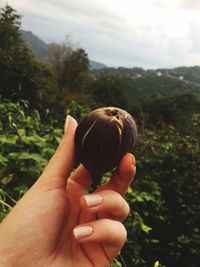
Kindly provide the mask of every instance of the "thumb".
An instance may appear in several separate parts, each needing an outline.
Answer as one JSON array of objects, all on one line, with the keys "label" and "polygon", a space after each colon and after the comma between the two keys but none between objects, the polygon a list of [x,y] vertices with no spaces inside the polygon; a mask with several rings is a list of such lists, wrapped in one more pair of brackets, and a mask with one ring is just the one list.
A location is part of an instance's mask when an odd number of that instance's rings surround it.
[{"label": "thumb", "polygon": [[44,170],[40,178],[41,179],[50,179],[50,177],[58,179],[65,182],[66,184],[66,179],[69,175],[73,166],[74,160],[74,138],[75,130],[77,126],[77,123],[75,119],[68,115],[65,122],[64,130],[64,134],[56,151],[50,160],[48,164]]}]

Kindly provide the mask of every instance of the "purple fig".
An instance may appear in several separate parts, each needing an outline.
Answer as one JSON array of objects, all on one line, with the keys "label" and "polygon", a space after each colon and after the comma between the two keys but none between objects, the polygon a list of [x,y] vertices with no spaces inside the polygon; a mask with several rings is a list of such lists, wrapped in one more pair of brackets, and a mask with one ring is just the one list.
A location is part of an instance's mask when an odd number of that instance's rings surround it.
[{"label": "purple fig", "polygon": [[94,184],[99,184],[103,175],[107,172],[111,170],[118,165],[120,160],[126,153],[131,152],[136,142],[137,138],[137,127],[135,122],[132,116],[126,111],[119,108],[113,107],[104,107],[95,110],[88,114],[79,124],[76,130],[75,135],[75,140],[76,156],[78,161],[82,163],[85,167],[91,174]]}]

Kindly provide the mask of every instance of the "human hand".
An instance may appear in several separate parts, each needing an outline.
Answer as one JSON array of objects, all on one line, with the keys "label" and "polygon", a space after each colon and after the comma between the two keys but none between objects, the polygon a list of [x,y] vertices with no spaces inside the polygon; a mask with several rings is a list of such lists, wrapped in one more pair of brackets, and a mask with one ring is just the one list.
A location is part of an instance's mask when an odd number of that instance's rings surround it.
[{"label": "human hand", "polygon": [[106,184],[101,185],[93,194],[85,194],[85,191],[92,183],[89,172],[81,165],[73,172],[71,173],[74,161],[74,134],[77,124],[73,118],[69,116],[65,124],[65,130],[64,135],[55,153],[50,160],[47,166],[40,177],[6,217],[0,225],[0,266],[7,267],[15,266],[34,267],[108,267],[118,253],[126,240],[126,230],[121,222],[126,218],[129,212],[129,207],[123,196],[125,194],[135,172],[135,162],[134,157],[130,154],[125,155],[121,161],[117,170]]}]

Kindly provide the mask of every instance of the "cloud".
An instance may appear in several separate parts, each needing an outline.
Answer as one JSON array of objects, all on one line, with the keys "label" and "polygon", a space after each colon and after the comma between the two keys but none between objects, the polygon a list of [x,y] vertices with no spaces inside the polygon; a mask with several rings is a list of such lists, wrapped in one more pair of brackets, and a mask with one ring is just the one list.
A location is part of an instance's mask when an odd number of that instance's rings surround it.
[{"label": "cloud", "polygon": [[175,0],[171,1],[159,0],[153,0],[153,2],[152,2],[155,7],[160,8],[178,9],[182,10],[180,9],[192,10],[196,11],[200,9],[200,1],[198,0]]},{"label": "cloud", "polygon": [[172,1],[158,0],[96,0],[66,0],[68,1],[60,0],[6,0],[10,5],[17,9],[19,13],[23,15],[22,24],[24,29],[31,31],[47,42],[55,41],[60,42],[64,41],[66,35],[69,34],[74,42],[78,42],[86,51],[91,59],[97,60],[111,66],[129,66],[127,67],[140,66],[146,68],[171,67],[181,65],[191,65],[200,63],[200,22],[199,15],[197,11],[200,5],[198,0],[176,0]]},{"label": "cloud", "polygon": [[198,0],[182,0],[179,5],[181,8],[194,10],[195,11],[199,11],[200,9],[200,1]]}]

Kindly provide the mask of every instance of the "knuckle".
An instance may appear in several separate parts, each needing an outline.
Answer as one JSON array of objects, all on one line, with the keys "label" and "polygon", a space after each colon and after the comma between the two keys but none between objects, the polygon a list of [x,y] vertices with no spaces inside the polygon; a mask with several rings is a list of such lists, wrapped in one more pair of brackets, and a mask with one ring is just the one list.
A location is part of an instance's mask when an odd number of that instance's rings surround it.
[{"label": "knuckle", "polygon": [[118,223],[118,227],[119,239],[119,244],[121,244],[121,246],[126,242],[127,236],[127,231],[125,227],[122,223],[118,222],[116,223]]},{"label": "knuckle", "polygon": [[116,218],[117,216],[119,220],[122,221],[127,218],[130,212],[130,207],[126,200],[125,199],[121,197],[121,200],[116,211]]},{"label": "knuckle", "polygon": [[60,153],[58,152],[63,151],[65,143],[63,139],[62,139],[59,144],[57,148],[56,153]]},{"label": "knuckle", "polygon": [[128,217],[128,216],[130,212],[130,207],[128,203],[127,202],[126,200],[125,202],[125,204],[126,208],[125,206],[126,213],[126,217],[124,218]]}]

